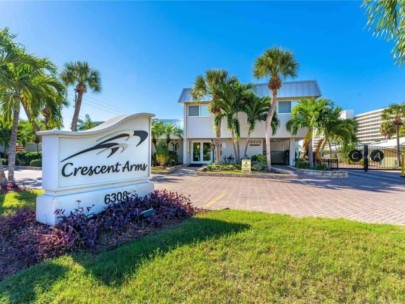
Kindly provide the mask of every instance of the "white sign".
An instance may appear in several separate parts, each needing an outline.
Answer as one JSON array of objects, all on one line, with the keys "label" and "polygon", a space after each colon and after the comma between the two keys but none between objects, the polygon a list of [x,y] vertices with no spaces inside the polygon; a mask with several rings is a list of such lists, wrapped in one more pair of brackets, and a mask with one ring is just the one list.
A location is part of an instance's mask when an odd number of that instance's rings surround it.
[{"label": "white sign", "polygon": [[99,213],[104,210],[107,204],[120,202],[135,192],[139,195],[146,195],[154,190],[154,185],[149,180],[151,172],[151,119],[153,114],[142,113],[138,114],[120,116],[110,120],[93,129],[81,132],[55,131],[42,131],[37,134],[42,136],[43,157],[42,164],[42,183],[45,193],[37,198],[36,216],[38,221],[52,225],[56,225],[57,219],[54,213],[58,209],[64,209],[66,215],[80,207],[84,208],[93,206],[91,212]]},{"label": "white sign", "polygon": [[251,171],[251,160],[249,159],[242,159],[241,166],[242,173],[249,173],[250,175]]}]

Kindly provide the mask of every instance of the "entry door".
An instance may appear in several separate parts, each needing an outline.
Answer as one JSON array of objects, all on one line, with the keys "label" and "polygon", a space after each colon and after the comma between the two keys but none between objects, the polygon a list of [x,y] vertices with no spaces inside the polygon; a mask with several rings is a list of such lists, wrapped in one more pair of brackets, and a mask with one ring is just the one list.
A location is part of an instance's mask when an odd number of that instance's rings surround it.
[{"label": "entry door", "polygon": [[195,163],[206,163],[211,162],[212,157],[211,148],[211,143],[209,142],[193,142],[192,147],[192,162]]}]

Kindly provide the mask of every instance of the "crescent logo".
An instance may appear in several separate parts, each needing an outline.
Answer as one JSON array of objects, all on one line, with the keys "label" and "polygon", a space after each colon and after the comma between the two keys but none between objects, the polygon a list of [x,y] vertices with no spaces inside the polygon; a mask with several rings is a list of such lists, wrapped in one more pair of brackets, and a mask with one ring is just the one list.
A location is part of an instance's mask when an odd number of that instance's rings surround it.
[{"label": "crescent logo", "polygon": [[94,146],[83,150],[76,153],[62,160],[61,163],[74,157],[91,151],[98,150],[102,150],[97,153],[98,154],[102,153],[106,151],[111,151],[107,157],[108,158],[115,154],[115,153],[121,149],[121,153],[126,150],[129,144],[117,142],[115,141],[119,139],[123,139],[127,142],[130,137],[136,136],[140,138],[140,140],[136,146],[140,145],[145,141],[148,136],[148,132],[140,130],[136,130],[134,131],[122,131],[116,132],[100,138],[96,142],[101,141]]}]

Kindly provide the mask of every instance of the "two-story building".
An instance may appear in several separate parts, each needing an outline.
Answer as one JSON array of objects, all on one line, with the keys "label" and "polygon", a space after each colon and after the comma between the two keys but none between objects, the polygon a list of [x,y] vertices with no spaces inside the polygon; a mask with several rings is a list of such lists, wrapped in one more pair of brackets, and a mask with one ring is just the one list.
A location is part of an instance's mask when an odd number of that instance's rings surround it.
[{"label": "two-story building", "polygon": [[[178,102],[184,106],[184,129],[183,152],[183,164],[200,164],[209,163],[214,161],[215,153],[213,144],[216,137],[215,133],[213,116],[209,110],[209,97],[197,101],[192,98],[190,88],[184,88]],[[321,96],[321,91],[317,82],[312,80],[310,81],[300,81],[284,82],[282,87],[278,92],[278,103],[277,113],[280,121],[280,125],[275,135],[271,136],[271,150],[272,162],[275,164],[294,164],[295,156],[299,147],[298,142],[304,138],[306,130],[302,129],[295,136],[286,130],[286,124],[290,119],[290,114],[295,105],[303,98],[316,98]],[[255,130],[252,133],[249,140],[247,153],[248,157],[258,154],[265,154],[265,122],[257,122]],[[235,157],[232,142],[232,137],[225,120],[222,121],[221,131],[222,159]],[[242,152],[246,144],[248,127],[245,113],[239,113],[239,118],[241,126],[241,131],[240,146]],[[261,97],[266,96],[270,96],[270,93],[267,84],[259,84],[255,86],[256,94]]]}]

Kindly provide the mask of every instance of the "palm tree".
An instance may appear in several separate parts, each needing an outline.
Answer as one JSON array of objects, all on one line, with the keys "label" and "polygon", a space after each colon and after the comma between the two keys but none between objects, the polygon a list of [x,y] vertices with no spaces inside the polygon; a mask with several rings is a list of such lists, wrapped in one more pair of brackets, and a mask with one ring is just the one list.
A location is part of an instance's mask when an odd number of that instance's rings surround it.
[{"label": "palm tree", "polygon": [[396,142],[397,150],[397,158],[399,166],[401,166],[401,158],[400,135],[400,131],[403,125],[404,125],[405,117],[405,103],[401,103],[403,104],[391,104],[388,108],[384,109],[381,118],[383,121],[383,123],[389,123],[395,126],[397,144]]},{"label": "palm tree", "polygon": [[209,108],[214,117],[214,124],[216,136],[216,164],[219,165],[221,157],[221,131],[222,117],[221,109],[218,103],[216,103],[218,93],[222,87],[238,80],[234,77],[230,77],[227,71],[223,70],[207,70],[204,76],[199,76],[197,77],[191,92],[191,94],[194,100],[200,100],[205,97],[208,97],[210,100],[210,106]]},{"label": "palm tree", "polygon": [[329,151],[331,152],[331,142],[344,145],[353,144],[357,142],[356,132],[358,124],[356,120],[352,119],[346,119],[340,118],[343,110],[341,107],[335,107],[331,101],[328,107],[323,110],[320,119],[320,124],[318,127],[319,134],[324,136],[324,144],[328,143],[329,147]]},{"label": "palm tree", "polygon": [[405,61],[405,3],[403,0],[363,0],[362,6],[365,7],[368,17],[367,26],[374,29],[374,33],[378,36],[382,36],[390,41],[394,40],[395,44],[392,52],[395,60],[399,64],[403,64]]},{"label": "palm tree", "polygon": [[152,143],[154,146],[156,152],[157,150],[157,140],[165,134],[165,124],[161,121],[153,120],[152,123],[151,133],[152,139]]},{"label": "palm tree", "polygon": [[[270,106],[270,97],[259,97],[253,94],[245,104],[243,108],[243,112],[246,113],[247,117],[248,130],[247,139],[245,147],[243,156],[247,158],[247,151],[251,134],[254,130],[256,126],[256,122],[261,121],[265,121],[267,116],[268,111]],[[277,113],[275,112],[271,122],[272,134],[274,135],[279,127],[280,121],[278,120]]]},{"label": "palm tree", "polygon": [[251,97],[253,93],[254,86],[251,84],[241,84],[237,79],[233,82],[222,86],[220,90],[218,90],[217,94],[217,98],[213,104],[217,107],[221,109],[217,119],[225,118],[226,120],[228,129],[231,131],[232,137],[232,141],[235,154],[236,161],[239,162],[240,158],[240,147],[239,143],[240,137],[240,123],[238,113],[243,111],[245,105]]},{"label": "palm tree", "polygon": [[312,142],[313,137],[315,132],[322,127],[322,120],[330,109],[331,103],[329,100],[321,98],[319,99],[310,98],[308,99],[303,99],[292,109],[291,116],[291,120],[287,122],[287,130],[291,132],[295,136],[300,128],[309,128],[305,136],[305,140],[308,145],[308,159],[311,166],[315,165],[314,164]]},{"label": "palm tree", "polygon": [[393,138],[392,137],[396,132],[396,128],[394,124],[393,125],[390,121],[386,122],[382,122],[380,128],[380,132],[385,138],[389,139]]},{"label": "palm tree", "polygon": [[266,129],[265,133],[266,143],[266,152],[267,166],[268,170],[271,170],[270,132],[271,122],[278,104],[277,95],[278,91],[282,86],[282,80],[288,77],[294,78],[298,69],[298,64],[292,52],[278,47],[274,47],[269,49],[261,56],[256,59],[254,66],[254,75],[257,79],[269,76],[270,78],[268,83],[268,87],[272,94],[272,102],[266,118]]},{"label": "palm tree", "polygon": [[88,130],[93,128],[97,126],[97,123],[95,122],[91,119],[89,114],[85,114],[85,119],[79,119],[78,122],[78,130],[81,131]]},{"label": "palm tree", "polygon": [[87,91],[88,88],[96,93],[101,92],[101,84],[100,73],[96,70],[92,69],[87,62],[76,61],[78,62],[73,62],[65,64],[65,70],[62,72],[61,77],[66,86],[70,85],[75,86],[75,91],[77,95],[75,102],[75,109],[72,121],[71,131],[77,131],[77,125],[79,117],[83,96]]},{"label": "palm tree", "polygon": [[13,63],[3,66],[2,70],[3,74],[0,90],[0,106],[3,114],[6,120],[12,122],[11,131],[11,135],[9,147],[9,161],[8,182],[14,182],[15,157],[17,140],[17,134],[19,121],[20,107],[26,99],[39,100],[43,97],[44,91],[42,87],[35,81],[40,75],[44,75],[51,74],[54,70],[54,65],[47,60],[38,58],[36,63],[34,66],[26,63]]},{"label": "palm tree", "polygon": [[175,125],[171,123],[167,123],[169,124],[165,124],[164,129],[164,133],[166,137],[166,144],[168,148],[169,146],[169,145],[172,140],[172,136],[178,137],[178,138],[182,139],[183,131],[182,129]]}]

